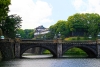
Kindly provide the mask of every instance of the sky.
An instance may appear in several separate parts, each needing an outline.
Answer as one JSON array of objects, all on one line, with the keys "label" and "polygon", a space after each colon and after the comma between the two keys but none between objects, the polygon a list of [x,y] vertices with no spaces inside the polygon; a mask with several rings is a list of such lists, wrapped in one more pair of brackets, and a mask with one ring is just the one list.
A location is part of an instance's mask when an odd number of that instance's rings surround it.
[{"label": "sky", "polygon": [[20,28],[25,29],[33,29],[41,25],[42,25],[47,28],[48,28],[52,25],[56,24],[58,20],[67,20],[69,16],[71,16],[77,13],[96,13],[100,14],[100,0],[11,0],[11,5],[9,6],[10,12],[9,11],[8,15],[16,14],[20,16],[21,18],[22,16],[22,20],[23,20],[21,25],[23,26]]}]

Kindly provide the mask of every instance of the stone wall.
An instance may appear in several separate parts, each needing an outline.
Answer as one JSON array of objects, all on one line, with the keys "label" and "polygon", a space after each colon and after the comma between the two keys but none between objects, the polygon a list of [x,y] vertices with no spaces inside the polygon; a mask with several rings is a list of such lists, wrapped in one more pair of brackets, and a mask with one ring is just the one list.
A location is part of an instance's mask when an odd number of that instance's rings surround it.
[{"label": "stone wall", "polygon": [[0,49],[3,59],[5,60],[14,58],[14,43],[12,42],[0,42]]}]

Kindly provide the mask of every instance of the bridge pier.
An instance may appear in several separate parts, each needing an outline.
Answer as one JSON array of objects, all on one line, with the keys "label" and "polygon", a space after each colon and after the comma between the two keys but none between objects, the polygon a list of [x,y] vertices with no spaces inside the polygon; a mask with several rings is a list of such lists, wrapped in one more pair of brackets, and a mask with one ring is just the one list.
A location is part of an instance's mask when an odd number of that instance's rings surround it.
[{"label": "bridge pier", "polygon": [[17,42],[15,44],[15,58],[20,58],[20,44],[21,43]]},{"label": "bridge pier", "polygon": [[61,44],[62,42],[61,38],[58,38],[57,49],[57,58],[63,57],[62,56],[62,44]]},{"label": "bridge pier", "polygon": [[98,53],[97,58],[100,58],[100,44],[97,44],[97,55]]},{"label": "bridge pier", "polygon": [[98,39],[97,42],[97,58],[100,58],[100,39]]}]

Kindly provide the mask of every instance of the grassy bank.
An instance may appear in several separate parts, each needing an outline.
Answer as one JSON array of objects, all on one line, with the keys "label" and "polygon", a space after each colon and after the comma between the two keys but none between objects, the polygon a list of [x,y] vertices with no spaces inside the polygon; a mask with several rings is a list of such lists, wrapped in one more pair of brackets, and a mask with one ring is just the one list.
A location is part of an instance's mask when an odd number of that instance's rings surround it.
[{"label": "grassy bank", "polygon": [[46,50],[42,53],[45,54],[50,54],[52,53],[48,50]]}]

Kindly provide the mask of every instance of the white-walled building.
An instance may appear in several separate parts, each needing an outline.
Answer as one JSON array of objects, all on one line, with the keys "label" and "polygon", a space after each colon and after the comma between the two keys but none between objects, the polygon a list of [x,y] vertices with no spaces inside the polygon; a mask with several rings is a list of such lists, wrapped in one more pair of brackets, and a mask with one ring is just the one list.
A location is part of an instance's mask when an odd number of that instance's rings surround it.
[{"label": "white-walled building", "polygon": [[48,33],[49,32],[50,32],[48,28],[46,28],[42,25],[35,28],[34,38],[35,37],[37,37],[39,35],[44,35]]}]

